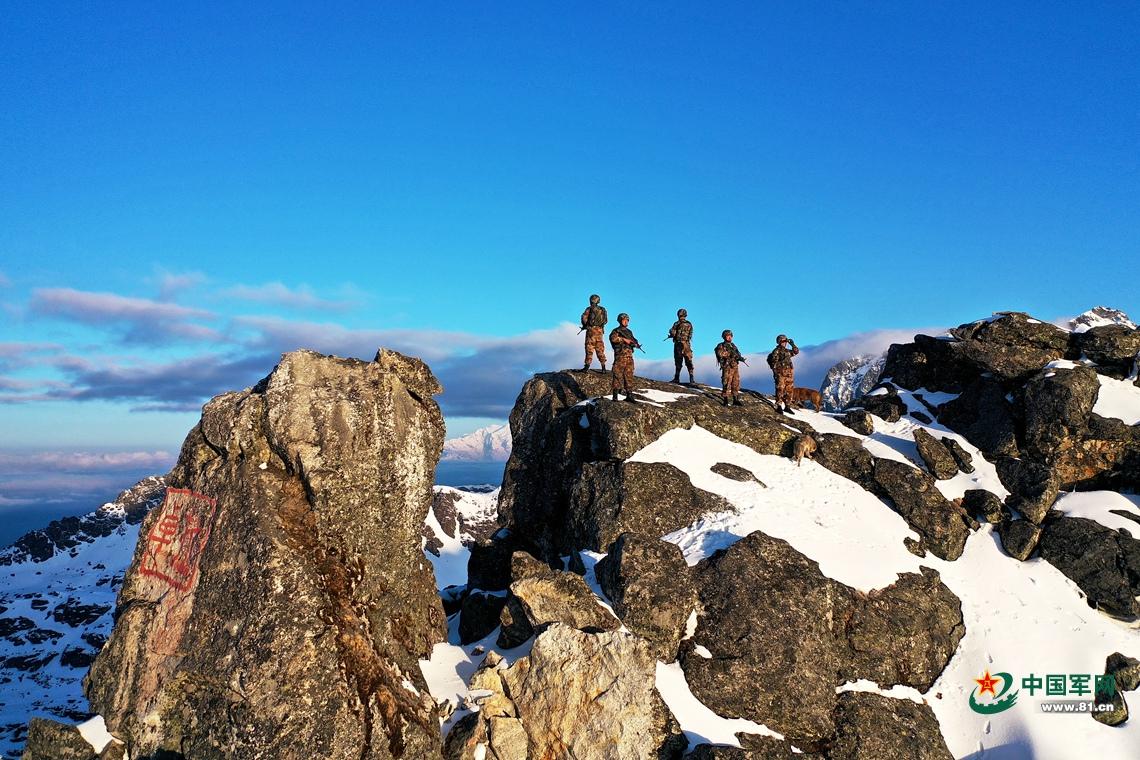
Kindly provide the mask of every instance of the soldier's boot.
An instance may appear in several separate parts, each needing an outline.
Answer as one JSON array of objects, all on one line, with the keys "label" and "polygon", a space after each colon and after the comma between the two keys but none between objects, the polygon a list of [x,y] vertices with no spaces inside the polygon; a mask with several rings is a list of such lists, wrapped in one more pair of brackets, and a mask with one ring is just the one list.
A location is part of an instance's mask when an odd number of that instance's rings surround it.
[{"label": "soldier's boot", "polygon": [[638,401],[631,392],[627,391],[626,394],[626,401],[633,403],[638,403]]},{"label": "soldier's boot", "polygon": [[671,381],[672,383],[676,384],[680,384],[680,372],[681,371],[677,370],[674,375]]},{"label": "soldier's boot", "polygon": [[612,400],[616,402],[617,400],[618,402],[618,391],[614,390],[612,394]]},{"label": "soldier's boot", "polygon": [[722,405],[725,406],[729,406],[729,400],[727,395],[723,395],[725,396],[722,396]]},{"label": "soldier's boot", "polygon": [[590,367],[590,362],[585,362],[582,371],[584,372],[588,372]]},{"label": "soldier's boot", "polygon": [[605,361],[600,363],[601,371],[602,373],[606,372],[606,365]]},{"label": "soldier's boot", "polygon": [[736,406],[743,406],[741,399],[739,395],[734,395],[733,401],[733,405]]},{"label": "soldier's boot", "polygon": [[689,381],[689,385],[691,385],[695,384],[693,372],[694,371],[690,370],[688,371]]},{"label": "soldier's boot", "polygon": [[794,413],[791,407],[788,403],[785,403],[782,412],[786,414],[794,417]]}]

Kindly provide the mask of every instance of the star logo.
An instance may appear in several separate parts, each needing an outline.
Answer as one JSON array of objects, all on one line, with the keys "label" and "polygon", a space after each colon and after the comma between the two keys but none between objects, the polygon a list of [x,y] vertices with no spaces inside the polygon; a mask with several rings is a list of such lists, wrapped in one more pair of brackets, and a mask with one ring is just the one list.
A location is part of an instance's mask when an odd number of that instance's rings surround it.
[{"label": "star logo", "polygon": [[999,679],[992,677],[987,668],[983,676],[975,680],[979,688],[978,692],[979,696],[986,694],[987,692],[996,698],[995,685],[999,683]]}]

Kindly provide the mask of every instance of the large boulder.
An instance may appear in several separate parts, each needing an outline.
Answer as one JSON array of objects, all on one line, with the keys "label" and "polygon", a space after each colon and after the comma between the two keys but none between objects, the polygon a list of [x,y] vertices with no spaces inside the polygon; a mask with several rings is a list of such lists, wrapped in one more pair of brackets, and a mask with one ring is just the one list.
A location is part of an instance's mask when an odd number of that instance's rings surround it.
[{"label": "large boulder", "polygon": [[972,340],[984,343],[1012,346],[1025,346],[1058,353],[1058,359],[1070,351],[1070,332],[1050,323],[1037,320],[1022,312],[998,312],[991,318],[964,324],[950,331],[952,335],[960,340]]},{"label": "large boulder", "polygon": [[836,737],[829,754],[831,760],[882,760],[886,758],[906,758],[910,760],[952,760],[953,756],[942,737],[938,720],[929,705],[870,693],[846,692],[839,696],[836,712]]},{"label": "large boulder", "polygon": [[1098,366],[1098,370],[1118,379],[1126,378],[1134,369],[1136,360],[1140,352],[1140,331],[1120,324],[1095,327],[1081,333],[1074,333],[1073,341],[1077,350]]},{"label": "large boulder", "polygon": [[875,459],[874,478],[894,504],[896,509],[914,530],[920,534],[931,551],[941,559],[955,560],[962,554],[970,529],[964,510],[947,500],[936,487],[934,479],[927,473],[903,462],[885,459]]},{"label": "large boulder", "polygon": [[689,476],[671,464],[659,463],[598,461],[583,463],[580,478],[575,482],[570,494],[570,508],[568,517],[570,539],[574,547],[604,552],[622,533],[633,531],[660,536],[689,525],[705,513],[727,511],[732,506],[721,497],[693,486]]},{"label": "large boulder", "polygon": [[697,603],[696,593],[691,581],[689,571],[680,549],[676,545],[648,536],[625,532],[611,547],[608,555],[595,565],[596,578],[610,601],[616,614],[629,629],[647,640],[656,658],[669,662],[674,660],[689,617]]},{"label": "large boulder", "polygon": [[96,760],[98,754],[93,747],[80,733],[76,726],[48,719],[35,717],[30,720],[22,760]]},{"label": "large boulder", "polygon": [[1039,543],[1040,556],[1076,583],[1086,595],[1089,604],[1117,617],[1132,620],[1140,616],[1140,604],[1136,601],[1140,593],[1140,541],[1084,518],[1062,517],[1046,522]]},{"label": "large boulder", "polygon": [[958,466],[957,461],[949,449],[940,441],[936,439],[923,428],[915,428],[913,435],[917,450],[930,473],[940,480],[950,479],[958,473]]},{"label": "large boulder", "polygon": [[890,587],[865,595],[822,575],[817,564],[792,548],[787,542],[755,532],[697,565],[694,575],[703,609],[690,647],[683,647],[682,665],[694,695],[721,716],[751,719],[785,735],[793,744],[807,751],[819,751],[835,733],[836,688],[847,680],[874,679],[884,686],[900,683],[926,690],[942,671],[964,633],[960,603],[932,571],[902,577]]},{"label": "large boulder", "polygon": [[1018,451],[1017,430],[1013,405],[1007,397],[1007,393],[1000,383],[990,377],[978,377],[967,384],[958,397],[943,404],[938,408],[938,420],[966,438],[970,443],[991,456],[1004,455],[1016,455]]},{"label": "large boulder", "polygon": [[1030,522],[1040,525],[1059,495],[1061,483],[1056,470],[1046,465],[1027,459],[1017,459],[1010,457],[1003,457],[996,461],[996,470],[1001,482],[1010,493],[1005,502],[1007,507],[1018,511]]},{"label": "large boulder", "polygon": [[116,626],[84,683],[93,710],[103,715],[111,732],[127,742],[131,756],[165,753],[205,759],[250,756],[289,758],[348,756],[364,758],[429,757],[440,753],[439,718],[418,665],[447,634],[432,571],[421,550],[421,529],[430,504],[433,474],[443,443],[443,419],[432,397],[442,389],[423,362],[382,349],[371,363],[300,351],[286,354],[272,373],[251,390],[214,397],[185,441],[164,504],[145,519],[133,561],[119,593]]},{"label": "large boulder", "polygon": [[[556,623],[537,637],[529,654],[508,667],[496,660],[475,674],[471,684],[481,711],[467,718],[459,736],[448,738],[448,745],[456,749],[447,756],[469,760],[480,756],[471,737],[486,736],[494,757],[504,760],[522,760],[526,758],[576,758],[580,760],[609,760],[613,758],[655,760],[679,758],[688,743],[655,687],[656,663],[645,640],[625,631],[589,633]],[[500,749],[496,751],[496,733]]]},{"label": "large boulder", "polygon": [[1087,432],[1089,417],[1096,402],[1100,387],[1097,374],[1088,367],[1051,369],[1032,378],[1026,385],[1022,394],[1025,425],[1025,450],[1028,455],[1045,463],[1052,463],[1061,449]]}]

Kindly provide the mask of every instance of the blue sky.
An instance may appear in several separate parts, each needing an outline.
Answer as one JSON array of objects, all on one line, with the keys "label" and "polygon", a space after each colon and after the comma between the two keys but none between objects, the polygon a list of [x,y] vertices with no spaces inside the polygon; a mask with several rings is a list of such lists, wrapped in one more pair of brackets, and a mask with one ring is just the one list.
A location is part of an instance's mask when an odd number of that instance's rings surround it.
[{"label": "blue sky", "polygon": [[[455,433],[504,416],[526,375],[579,360],[572,323],[595,290],[612,312],[627,310],[655,360],[668,358],[662,337],[678,305],[689,308],[702,354],[731,326],[745,350],[762,351],[781,330],[809,346],[861,334],[867,342],[1014,308],[1053,318],[1105,303],[1136,313],[1140,204],[1140,11],[1136,4],[962,3],[606,4],[264,4],[22,3],[6,3],[0,40],[0,450],[60,452],[174,453],[204,398],[265,376],[281,351],[301,347],[370,358],[380,342],[427,358],[448,387],[440,400]],[[14,491],[0,467],[0,499]]]}]

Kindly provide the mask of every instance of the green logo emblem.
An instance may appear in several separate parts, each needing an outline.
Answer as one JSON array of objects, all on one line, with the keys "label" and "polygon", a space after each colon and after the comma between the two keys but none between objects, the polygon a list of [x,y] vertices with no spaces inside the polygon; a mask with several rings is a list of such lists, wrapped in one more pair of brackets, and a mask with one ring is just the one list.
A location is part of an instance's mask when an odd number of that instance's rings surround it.
[{"label": "green logo emblem", "polygon": [[[1000,672],[992,676],[987,669],[982,677],[974,680],[978,685],[969,696],[969,703],[972,710],[981,714],[989,715],[1002,712],[1014,706],[1018,695],[1017,691],[1007,694],[1012,686],[1013,678],[1010,673]],[[993,697],[985,703],[978,702],[977,697],[985,695],[987,692]],[[995,686],[1000,678],[1002,685],[1000,691],[995,691]]]}]

